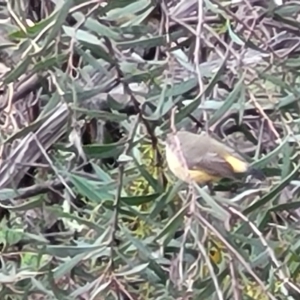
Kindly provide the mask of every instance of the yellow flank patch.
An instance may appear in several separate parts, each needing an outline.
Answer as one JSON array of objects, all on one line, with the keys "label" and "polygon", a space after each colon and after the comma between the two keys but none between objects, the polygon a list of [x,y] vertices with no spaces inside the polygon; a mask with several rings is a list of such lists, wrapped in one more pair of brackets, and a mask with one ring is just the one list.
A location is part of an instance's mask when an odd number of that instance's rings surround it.
[{"label": "yellow flank patch", "polygon": [[233,168],[234,172],[239,173],[244,173],[246,172],[248,168],[248,164],[247,163],[240,160],[231,155],[225,155],[224,158],[231,166]]},{"label": "yellow flank patch", "polygon": [[204,183],[214,181],[216,181],[220,179],[220,177],[214,176],[211,175],[205,172],[198,170],[191,170],[190,169],[189,174],[191,178],[191,179],[199,183]]}]

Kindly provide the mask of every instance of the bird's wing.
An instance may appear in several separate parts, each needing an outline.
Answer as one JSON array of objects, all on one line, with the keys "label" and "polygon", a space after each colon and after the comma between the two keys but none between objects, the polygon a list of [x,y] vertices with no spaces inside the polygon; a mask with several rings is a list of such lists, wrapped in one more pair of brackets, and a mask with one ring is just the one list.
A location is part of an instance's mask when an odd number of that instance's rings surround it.
[{"label": "bird's wing", "polygon": [[189,169],[200,170],[200,169],[204,171],[213,176],[232,178],[234,176],[234,172],[233,169],[229,163],[227,163],[225,159],[220,156],[216,153],[212,152],[207,153],[201,157],[195,157],[190,161],[189,162],[188,167]]}]

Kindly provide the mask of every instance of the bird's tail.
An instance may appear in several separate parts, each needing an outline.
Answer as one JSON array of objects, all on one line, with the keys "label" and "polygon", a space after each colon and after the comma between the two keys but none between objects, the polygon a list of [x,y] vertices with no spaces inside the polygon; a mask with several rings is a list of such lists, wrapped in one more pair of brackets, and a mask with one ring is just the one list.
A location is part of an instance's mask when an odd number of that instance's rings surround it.
[{"label": "bird's tail", "polygon": [[247,175],[250,175],[262,181],[266,179],[266,177],[262,171],[258,169],[251,167],[250,167],[247,172]]}]

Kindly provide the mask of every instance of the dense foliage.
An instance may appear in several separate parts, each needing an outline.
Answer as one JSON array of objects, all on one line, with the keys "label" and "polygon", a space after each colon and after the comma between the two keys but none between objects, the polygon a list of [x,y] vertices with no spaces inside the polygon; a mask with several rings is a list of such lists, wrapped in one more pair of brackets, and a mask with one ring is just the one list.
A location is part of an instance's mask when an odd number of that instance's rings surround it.
[{"label": "dense foliage", "polygon": [[[149,0],[21,0],[1,2],[1,46],[0,51],[1,121],[0,214],[1,218],[0,299],[220,299],[300,299],[299,186],[299,127],[300,5],[295,1],[283,1]],[[173,126],[170,121],[173,111],[176,129],[206,130],[233,146],[266,175],[264,182],[224,180],[213,186],[214,194],[197,186],[191,191],[171,174],[165,163],[163,142],[165,135]]]}]

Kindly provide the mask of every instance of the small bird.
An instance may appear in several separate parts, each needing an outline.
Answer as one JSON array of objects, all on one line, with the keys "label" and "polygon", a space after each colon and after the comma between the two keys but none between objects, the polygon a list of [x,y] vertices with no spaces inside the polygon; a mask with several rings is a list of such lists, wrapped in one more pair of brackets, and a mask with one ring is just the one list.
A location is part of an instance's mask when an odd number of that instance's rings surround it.
[{"label": "small bird", "polygon": [[196,134],[186,131],[180,131],[176,134],[180,145],[177,145],[176,140],[173,134],[169,134],[166,139],[166,158],[169,168],[174,175],[183,181],[187,182],[190,180],[194,181],[200,184],[209,184],[224,178],[237,178],[237,175],[252,175],[260,180],[264,180],[264,174],[259,170],[252,168],[249,163],[244,160],[235,150],[209,136],[208,133]]}]

